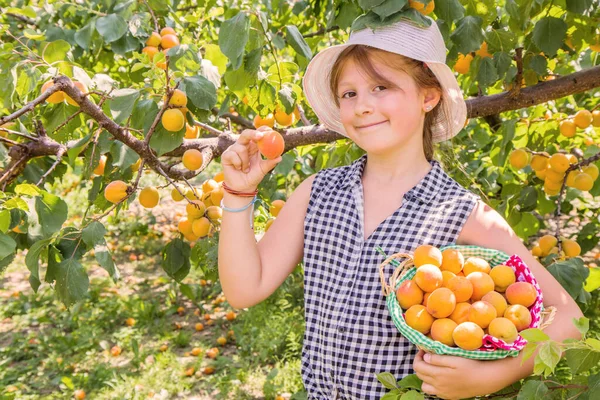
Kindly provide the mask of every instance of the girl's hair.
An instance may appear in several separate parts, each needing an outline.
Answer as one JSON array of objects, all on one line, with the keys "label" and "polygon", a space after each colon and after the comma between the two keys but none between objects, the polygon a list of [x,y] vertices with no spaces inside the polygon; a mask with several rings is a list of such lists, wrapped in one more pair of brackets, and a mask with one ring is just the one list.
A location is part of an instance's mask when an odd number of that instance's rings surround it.
[{"label": "girl's hair", "polygon": [[[330,79],[330,90],[336,104],[339,108],[339,99],[337,95],[337,89],[342,70],[345,64],[350,60],[361,66],[364,71],[372,79],[392,87],[397,85],[377,72],[369,57],[375,57],[393,68],[404,72],[411,76],[419,89],[436,88],[443,95],[443,91],[439,82],[431,70],[425,66],[423,62],[397,54],[364,45],[351,45],[342,51],[332,67]],[[440,99],[439,103],[430,111],[426,113],[424,121],[423,138],[424,152],[427,160],[432,160],[434,155],[433,142],[433,126],[440,123],[448,123],[449,112],[443,106],[444,102]]]}]

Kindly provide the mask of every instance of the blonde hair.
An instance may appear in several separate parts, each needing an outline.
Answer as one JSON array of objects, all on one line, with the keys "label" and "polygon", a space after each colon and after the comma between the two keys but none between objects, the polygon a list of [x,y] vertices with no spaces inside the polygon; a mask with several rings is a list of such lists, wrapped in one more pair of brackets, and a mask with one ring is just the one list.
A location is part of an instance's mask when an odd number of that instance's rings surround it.
[{"label": "blonde hair", "polygon": [[[364,45],[351,45],[342,51],[332,67],[330,78],[330,90],[336,105],[339,107],[339,100],[336,94],[339,81],[344,65],[351,60],[361,67],[368,76],[372,79],[390,86],[395,86],[395,83],[382,76],[373,65],[371,57],[381,60],[393,68],[404,72],[411,76],[420,90],[431,88],[438,89],[443,97],[443,90],[438,80],[431,70],[425,66],[423,62],[397,54]],[[423,133],[423,146],[426,159],[431,161],[434,155],[433,140],[433,127],[441,121],[449,122],[449,111],[445,109],[441,98],[437,105],[430,111],[425,114]]]}]

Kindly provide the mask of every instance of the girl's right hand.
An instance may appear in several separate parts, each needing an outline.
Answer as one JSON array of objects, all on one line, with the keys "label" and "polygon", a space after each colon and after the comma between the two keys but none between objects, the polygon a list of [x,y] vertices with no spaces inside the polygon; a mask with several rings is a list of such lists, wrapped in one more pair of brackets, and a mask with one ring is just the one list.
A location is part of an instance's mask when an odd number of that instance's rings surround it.
[{"label": "girl's right hand", "polygon": [[244,192],[251,192],[255,190],[263,179],[265,175],[269,172],[282,160],[281,156],[275,159],[269,160],[270,159],[263,160],[257,146],[256,141],[262,138],[265,128],[262,127],[257,130],[247,129],[242,132],[236,142],[224,151],[221,156],[221,162],[224,174],[224,181],[231,189]]}]

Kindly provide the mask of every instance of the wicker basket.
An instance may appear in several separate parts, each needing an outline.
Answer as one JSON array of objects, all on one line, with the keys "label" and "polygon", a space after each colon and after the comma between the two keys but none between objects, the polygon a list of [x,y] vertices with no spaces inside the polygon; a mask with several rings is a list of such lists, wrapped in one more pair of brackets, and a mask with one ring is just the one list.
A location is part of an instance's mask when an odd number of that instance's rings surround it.
[{"label": "wicker basket", "polygon": [[[480,360],[491,360],[517,356],[527,343],[525,339],[519,335],[515,342],[509,344],[486,333],[483,339],[483,346],[476,350],[466,350],[456,347],[451,347],[431,339],[420,332],[408,326],[405,321],[403,311],[397,300],[395,292],[402,282],[412,279],[416,271],[414,267],[412,255],[405,253],[397,253],[388,257],[380,265],[379,269],[383,295],[386,297],[386,303],[392,319],[397,328],[408,340],[419,348],[432,353],[450,355]],[[525,281],[531,283],[535,288],[538,294],[535,303],[529,307],[532,318],[531,328],[543,329],[551,323],[557,310],[553,307],[543,308],[543,296],[537,281],[525,263],[516,255],[510,256],[500,251],[476,246],[451,245],[439,248],[441,251],[448,249],[458,249],[465,258],[472,257],[479,257],[485,259],[492,268],[501,264],[507,265],[515,271],[517,281]],[[388,264],[392,265],[397,267],[387,283],[385,278],[384,269]],[[401,264],[397,259],[405,259]],[[379,247],[379,251],[385,255]]]}]

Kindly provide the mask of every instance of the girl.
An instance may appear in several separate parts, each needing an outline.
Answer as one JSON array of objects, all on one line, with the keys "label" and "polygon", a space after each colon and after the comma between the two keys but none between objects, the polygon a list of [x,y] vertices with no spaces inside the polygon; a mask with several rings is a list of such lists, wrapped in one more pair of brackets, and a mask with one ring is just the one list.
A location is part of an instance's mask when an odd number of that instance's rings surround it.
[{"label": "girl", "polygon": [[308,101],[323,125],[349,138],[367,153],[348,166],[321,170],[300,184],[265,235],[256,243],[250,220],[257,187],[263,178],[282,159],[262,160],[255,143],[263,134],[258,130],[244,130],[238,140],[222,154],[225,194],[222,204],[224,212],[219,243],[219,273],[224,293],[233,307],[244,308],[258,303],[273,293],[300,262],[304,263],[306,328],[303,345],[302,378],[310,399],[379,399],[387,391],[376,379],[377,372],[390,371],[397,379],[415,372],[423,380],[422,391],[444,398],[465,398],[495,392],[532,373],[533,357],[521,366],[521,357],[492,361],[479,361],[419,352],[396,329],[387,311],[379,280],[378,266],[384,259],[374,248],[380,245],[386,254],[412,251],[421,244],[440,246],[454,243],[479,245],[521,256],[534,273],[545,295],[545,305],[558,307],[554,323],[545,331],[555,340],[580,337],[571,320],[582,315],[576,304],[562,287],[533,257],[501,216],[448,176],[433,158],[433,143],[451,138],[463,128],[466,117],[466,106],[456,79],[445,63],[446,48],[436,23],[424,29],[405,20],[374,31],[368,28],[351,34],[348,43],[323,50],[309,64],[304,79],[304,89]]}]

